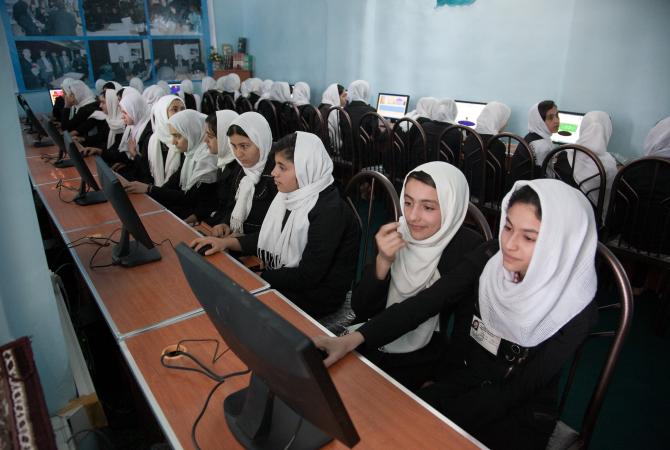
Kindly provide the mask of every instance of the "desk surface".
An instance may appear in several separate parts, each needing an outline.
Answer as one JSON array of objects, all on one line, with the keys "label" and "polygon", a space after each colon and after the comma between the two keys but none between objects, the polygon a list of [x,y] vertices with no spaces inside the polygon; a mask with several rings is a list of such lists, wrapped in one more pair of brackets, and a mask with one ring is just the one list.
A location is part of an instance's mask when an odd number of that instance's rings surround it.
[{"label": "desk surface", "polygon": [[[61,233],[90,227],[110,222],[118,222],[118,217],[112,206],[108,202],[84,206],[71,202],[73,198],[77,195],[77,191],[72,191],[66,188],[78,189],[80,182],[79,178],[74,180],[64,181],[60,194],[56,183],[49,183],[36,186],[37,191]],[[165,208],[147,195],[131,195],[129,197],[138,215],[165,210]]]},{"label": "desk surface", "polygon": [[[28,157],[26,159],[31,177],[34,185],[39,185],[47,183],[54,183],[60,180],[70,180],[79,178],[80,176],[75,167],[61,168],[54,167],[51,161],[47,161],[39,157]],[[87,157],[85,160],[88,167],[93,175],[97,175],[97,170],[94,157]]]},{"label": "desk surface", "polygon": [[[75,247],[73,252],[78,259],[78,265],[116,337],[122,339],[133,333],[193,314],[200,310],[200,305],[195,298],[184,276],[176,255],[169,242],[165,242],[158,248],[163,258],[159,261],[132,268],[116,266],[94,269],[90,268],[89,261],[97,246],[87,244]],[[188,242],[198,235],[194,230],[167,211],[142,216],[142,221],[153,241],[159,243],[167,239],[175,246],[182,241]],[[222,253],[209,257],[209,261],[234,279],[244,288],[251,292],[257,292],[268,287],[266,282],[240,264],[227,254]],[[87,236],[106,237],[121,226],[118,222],[93,227],[65,234],[66,243]],[[96,255],[94,265],[111,264],[112,246],[101,249]],[[113,237],[118,240],[119,232]]]},{"label": "desk surface", "polygon": [[[433,448],[452,449],[477,448],[476,442],[447,419],[427,408],[411,394],[399,387],[384,374],[357,354],[350,354],[328,370],[362,440],[355,448],[381,448],[388,449]],[[162,350],[184,339],[218,339],[222,351],[228,348],[206,315],[200,314],[176,323],[128,338],[121,343],[122,349],[134,373],[174,448],[193,448],[190,436],[191,428],[214,382],[200,374],[164,368],[159,361]],[[212,399],[197,429],[198,442],[202,448],[240,448],[229,431],[223,415],[222,404],[224,397],[248,385],[248,376],[230,378],[219,389]],[[324,333],[322,329],[274,291],[268,291],[257,295],[259,299],[290,321],[310,337]],[[216,372],[222,374],[243,370],[244,366],[232,352],[227,352],[215,363],[207,365]],[[214,343],[185,343],[186,349],[204,361],[211,362],[215,347]],[[334,441],[324,448],[347,448],[339,442]],[[173,363],[189,365],[185,359]]]}]

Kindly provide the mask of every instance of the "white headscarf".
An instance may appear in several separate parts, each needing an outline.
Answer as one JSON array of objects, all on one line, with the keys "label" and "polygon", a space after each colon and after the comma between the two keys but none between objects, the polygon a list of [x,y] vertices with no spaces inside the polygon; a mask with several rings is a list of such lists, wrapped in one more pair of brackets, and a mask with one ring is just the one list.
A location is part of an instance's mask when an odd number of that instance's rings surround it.
[{"label": "white headscarf", "polygon": [[418,101],[414,110],[410,111],[406,116],[415,120],[422,117],[425,118],[432,119],[432,115],[435,108],[438,104],[439,100],[433,97],[421,97]]},{"label": "white headscarf", "polygon": [[476,133],[487,135],[495,135],[499,133],[507,123],[511,114],[511,109],[506,105],[500,102],[492,101],[485,106],[477,119],[477,123],[475,129]]},{"label": "white headscarf", "polygon": [[549,152],[554,149],[554,145],[551,140],[551,133],[541,116],[538,108],[539,106],[539,102],[530,108],[528,118],[528,126],[529,132],[539,135],[543,139],[530,142],[530,146],[534,153],[537,164],[541,165]]},{"label": "white headscarf", "polygon": [[370,86],[368,82],[364,80],[356,80],[351,83],[347,89],[348,93],[348,97],[351,102],[356,101],[362,101],[367,104],[369,100],[370,92]]},{"label": "white headscarf", "polygon": [[[606,176],[606,184],[603,213],[605,213],[609,202],[611,187],[618,170],[615,159],[607,150],[607,146],[612,133],[612,123],[608,114],[601,111],[591,111],[586,114],[581,122],[577,144],[584,146],[595,153],[603,164]],[[574,179],[578,184],[583,180],[597,173],[597,169],[591,159],[584,155],[577,153],[574,164]],[[598,187],[599,181],[597,177],[585,182],[580,188],[585,192]],[[598,192],[597,189],[588,195],[595,204],[597,200]]]},{"label": "white headscarf", "polygon": [[179,96],[186,104],[185,98],[185,94],[189,94],[193,96],[196,104],[196,110],[200,111],[201,107],[201,101],[199,95],[193,93],[194,89],[193,82],[189,79],[184,79],[180,84]]},{"label": "white headscarf", "polygon": [[[61,84],[61,88],[62,88],[66,95],[70,95],[72,93],[71,88],[72,83],[75,81],[74,79],[67,77],[62,80]],[[72,119],[76,113],[77,107],[76,105],[71,105],[70,108],[69,115],[69,119]]]},{"label": "white headscarf", "polygon": [[256,110],[261,100],[270,99],[271,94],[270,94],[274,81],[269,79],[262,81],[261,93],[259,98],[254,107]]},{"label": "white headscarf", "polygon": [[160,80],[155,84],[162,88],[164,92],[164,95],[168,95],[171,94],[171,90],[169,84],[164,80]]},{"label": "white headscarf", "polygon": [[216,80],[216,88],[219,92],[223,92],[225,90],[224,88],[225,80],[227,76],[228,75],[223,75]]},{"label": "white headscarf", "polygon": [[137,77],[130,78],[129,85],[136,89],[139,93],[143,93],[144,89],[144,85],[142,81],[142,80]]},{"label": "white headscarf", "polygon": [[[151,120],[153,132],[148,144],[148,159],[151,173],[156,186],[162,186],[179,168],[181,160],[181,154],[177,148],[173,145],[172,138],[168,125],[168,110],[172,102],[176,100],[183,102],[177,95],[167,95],[160,98],[152,108]],[[163,160],[161,143],[165,144],[168,148],[168,152],[164,162]]]},{"label": "white headscarf", "polygon": [[592,207],[582,193],[559,180],[547,179],[539,179],[531,181],[519,180],[503,200],[499,234],[499,239],[506,224],[507,206],[512,193],[523,186],[528,185],[537,193],[542,209],[542,221],[530,264],[522,281],[514,283],[515,275],[504,268],[502,251],[497,252],[487,263],[479,279],[479,302],[481,317],[485,325],[498,336],[525,347],[535,347],[551,337],[591,302],[596,292],[597,278],[594,261],[597,247],[597,231]]},{"label": "white headscarf", "polygon": [[[289,193],[278,192],[271,204],[261,226],[258,242],[258,255],[264,262],[267,269],[278,269],[284,267],[297,267],[301,260],[304,249],[307,243],[309,227],[308,213],[312,210],[318,199],[319,193],[332,184],[334,180],[332,175],[333,167],[332,161],[319,137],[311,133],[297,132],[297,137],[293,160],[298,185],[298,189]],[[287,210],[291,212],[282,228],[283,221]]]},{"label": "white headscarf", "polygon": [[[339,112],[333,112],[327,116],[329,136],[332,145],[337,149],[341,149],[341,139],[339,129]],[[337,82],[327,87],[322,96],[321,103],[333,106],[340,107],[340,96]]]},{"label": "white headscarf", "polygon": [[432,110],[432,114],[431,118],[436,121],[446,123],[454,124],[458,111],[457,106],[454,100],[450,99],[443,99],[439,100],[438,104],[434,106]]},{"label": "white headscarf", "polygon": [[251,209],[256,185],[260,180],[262,174],[272,145],[272,136],[270,127],[266,119],[258,113],[254,112],[247,112],[242,114],[231,123],[231,126],[236,125],[243,129],[253,143],[258,147],[260,155],[257,163],[253,166],[249,168],[243,166],[237,158],[236,159],[243,168],[245,175],[240,182],[235,196],[236,202],[230,218],[230,228],[235,233],[244,233],[243,225]]},{"label": "white headscarf", "polygon": [[[429,287],[441,278],[438,267],[443,252],[454,236],[459,230],[465,218],[469,203],[469,188],[464,175],[455,167],[445,162],[430,162],[417,167],[411,172],[422,171],[430,175],[435,183],[441,214],[441,227],[435,234],[423,240],[417,240],[412,237],[404,216],[399,219],[400,226],[398,230],[407,245],[398,251],[390,270],[390,284],[387,299],[386,308],[416,295],[421,291]],[[430,340],[439,323],[439,314],[427,320],[416,328],[383,347],[383,351],[390,353],[407,353],[424,347]],[[407,178],[406,176],[400,198],[404,199]]]},{"label": "white headscarf", "polygon": [[329,85],[323,93],[321,101],[322,104],[328,104],[332,106],[340,106],[340,96],[337,83],[332,83],[334,84]]},{"label": "white headscarf", "polygon": [[253,93],[257,94],[258,96],[262,95],[263,87],[263,83],[261,79],[255,78],[249,78],[241,82],[240,93],[243,97],[249,97],[250,94]]},{"label": "white headscarf", "polygon": [[74,95],[76,103],[76,107],[80,108],[86,105],[97,102],[96,98],[94,94],[91,90],[83,81],[79,80],[74,80],[69,86],[69,91]]},{"label": "white headscarf", "polygon": [[646,138],[644,144],[644,150],[647,156],[653,156],[670,158],[670,116],[658,122],[652,129],[651,129]]},{"label": "white headscarf", "polygon": [[240,79],[238,75],[232,72],[223,78],[223,87],[225,92],[233,93],[235,101],[239,97],[240,93],[239,94],[240,84]]},{"label": "white headscarf", "polygon": [[160,86],[156,84],[150,86],[142,92],[142,95],[149,106],[153,107],[160,98],[166,95],[164,89]]},{"label": "white headscarf", "polygon": [[273,83],[270,92],[270,99],[276,101],[283,103],[292,101],[291,96],[290,87],[288,83],[282,81],[278,81]]},{"label": "white headscarf", "polygon": [[230,125],[235,119],[239,117],[238,113],[232,110],[222,110],[216,111],[217,127],[217,137],[218,157],[217,167],[222,169],[228,164],[233,161],[235,157],[230,146],[227,132]]},{"label": "white headscarf", "polygon": [[203,94],[208,91],[216,88],[216,80],[209,76],[207,76],[202,79],[201,86],[201,90]]},{"label": "white headscarf", "polygon": [[300,106],[310,104],[310,88],[308,84],[304,82],[298,82],[294,85],[293,94],[293,102],[296,106]]},{"label": "white headscarf", "polygon": [[133,121],[133,125],[127,126],[125,130],[119,147],[119,151],[128,153],[128,141],[131,136],[137,144],[139,139],[151,118],[151,111],[148,105],[142,96],[133,87],[126,87],[123,92],[123,96],[120,102],[120,106]]},{"label": "white headscarf", "polygon": [[114,143],[116,135],[124,132],[126,126],[122,118],[121,112],[119,108],[119,103],[116,90],[110,89],[105,90],[105,101],[107,110],[106,119],[110,129],[107,141],[107,148],[111,148]]},{"label": "white headscarf", "polygon": [[101,94],[104,86],[107,83],[106,80],[102,79],[97,79],[95,83],[95,89],[97,93]]},{"label": "white headscarf", "polygon": [[115,81],[111,81],[113,84],[116,91],[123,89],[123,86],[119,83]]},{"label": "white headscarf", "polygon": [[181,171],[180,178],[180,187],[185,193],[198,183],[214,183],[216,180],[216,163],[217,157],[209,152],[208,148],[204,140],[205,136],[205,123],[206,115],[200,113],[196,111],[187,109],[174,114],[168,121],[179,133],[187,139],[188,145]]}]

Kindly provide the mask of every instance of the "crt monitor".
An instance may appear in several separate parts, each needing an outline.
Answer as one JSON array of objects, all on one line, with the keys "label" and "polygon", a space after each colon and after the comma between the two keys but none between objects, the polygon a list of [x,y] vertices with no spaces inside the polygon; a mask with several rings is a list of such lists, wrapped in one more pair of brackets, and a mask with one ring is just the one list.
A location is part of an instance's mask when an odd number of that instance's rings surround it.
[{"label": "crt monitor", "polygon": [[169,86],[170,90],[170,94],[174,95],[178,95],[180,91],[181,84],[179,83],[170,83]]},{"label": "crt monitor", "polygon": [[[113,263],[126,267],[131,267],[159,260],[161,256],[143,225],[128,196],[117,177],[100,156],[96,156],[96,164],[98,176],[101,182],[104,193],[114,209],[122,224],[121,236],[118,243],[113,249],[112,255]],[[136,240],[130,239],[131,234]]]},{"label": "crt monitor", "polygon": [[63,96],[63,90],[61,89],[50,89],[49,92],[50,97],[52,105],[53,106],[54,106],[57,98]]},{"label": "crt monitor", "polygon": [[552,134],[551,138],[553,142],[561,144],[575,144],[579,136],[579,130],[585,113],[580,113],[564,111],[559,111],[559,115],[560,123],[558,132]]},{"label": "crt monitor", "polygon": [[398,120],[402,118],[406,115],[409,104],[410,95],[383,93],[379,93],[377,103],[377,113],[387,119],[394,120]]},{"label": "crt monitor", "polygon": [[185,244],[181,242],[175,249],[182,268],[191,288],[226,344],[252,372],[249,387],[228,396],[224,401],[224,414],[231,432],[245,448],[264,449],[316,449],[335,439],[350,447],[356,444],[360,439],[323,362],[321,354],[308,337],[294,326],[241,287]]},{"label": "crt monitor", "polygon": [[484,102],[476,102],[456,100],[457,109],[458,109],[456,120],[456,124],[465,126],[475,128],[479,116],[486,105]]},{"label": "crt monitor", "polygon": [[82,206],[106,202],[106,198],[103,191],[102,192],[85,161],[82,155],[73,142],[69,132],[66,131],[63,135],[63,140],[64,146],[69,156],[81,178],[80,186],[78,194],[72,201]]}]

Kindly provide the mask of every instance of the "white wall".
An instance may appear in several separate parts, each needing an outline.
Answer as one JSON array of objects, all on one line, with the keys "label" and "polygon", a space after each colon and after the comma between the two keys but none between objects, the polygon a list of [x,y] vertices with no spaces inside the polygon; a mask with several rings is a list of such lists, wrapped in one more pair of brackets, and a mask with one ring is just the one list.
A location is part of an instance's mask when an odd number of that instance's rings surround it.
[{"label": "white wall", "polygon": [[372,102],[379,91],[410,92],[413,105],[419,97],[429,95],[479,101],[499,100],[508,104],[513,111],[508,130],[525,135],[528,107],[542,99],[555,99],[561,109],[573,111],[604,110],[611,114],[615,125],[610,150],[630,158],[640,154],[645,135],[655,122],[670,114],[670,84],[666,80],[670,71],[670,28],[666,25],[670,12],[670,0],[643,0],[636,2],[593,0],[551,2],[532,0],[478,0],[472,6],[435,8],[435,0],[286,0],[281,2],[220,0],[214,4],[218,42],[236,43],[238,36],[248,37],[248,51],[255,56],[256,76],[278,80],[307,81],[312,88],[312,102],[317,104],[328,83],[337,82],[345,85],[357,78],[367,79],[372,85]]}]

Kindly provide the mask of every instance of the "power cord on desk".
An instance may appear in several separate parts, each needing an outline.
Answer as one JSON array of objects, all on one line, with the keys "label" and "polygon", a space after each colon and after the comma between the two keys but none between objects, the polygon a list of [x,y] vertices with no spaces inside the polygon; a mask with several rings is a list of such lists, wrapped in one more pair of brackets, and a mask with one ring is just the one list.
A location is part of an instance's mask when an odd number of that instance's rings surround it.
[{"label": "power cord on desk", "polygon": [[74,202],[74,199],[70,200],[67,200],[63,199],[61,193],[63,188],[72,191],[78,191],[78,189],[67,186],[64,183],[64,179],[59,179],[56,185],[56,189],[58,190],[58,196],[61,201],[69,204]]},{"label": "power cord on desk", "polygon": [[100,244],[98,248],[93,252],[89,261],[89,269],[94,270],[100,268],[112,267],[116,263],[112,263],[101,265],[93,265],[93,261],[95,257],[102,248],[110,246],[114,241],[111,239],[114,234],[121,230],[121,228],[117,228],[109,234],[102,244]]},{"label": "power cord on desk", "polygon": [[[241,371],[234,372],[224,375],[219,375],[214,372],[203,364],[195,357],[185,351],[179,350],[182,344],[188,342],[214,342],[216,345],[212,359],[213,364],[231,349],[227,348],[218,355],[219,345],[219,341],[214,339],[186,339],[178,342],[177,346],[175,350],[166,352],[161,355],[161,364],[166,368],[179,370],[199,372],[218,383],[211,389],[201,410],[195,420],[191,432],[191,438],[195,448],[201,450],[197,440],[196,434],[197,426],[204,415],[211,399],[216,391],[228,378],[247,374],[251,371],[248,369]],[[201,369],[170,365],[165,362],[165,358],[173,358],[179,356],[185,356],[197,364]]]},{"label": "power cord on desk", "polygon": [[175,250],[175,248],[173,244],[169,238],[167,238],[158,243],[152,241],[153,245],[156,246],[160,246],[166,242],[168,242],[173,251]]}]

